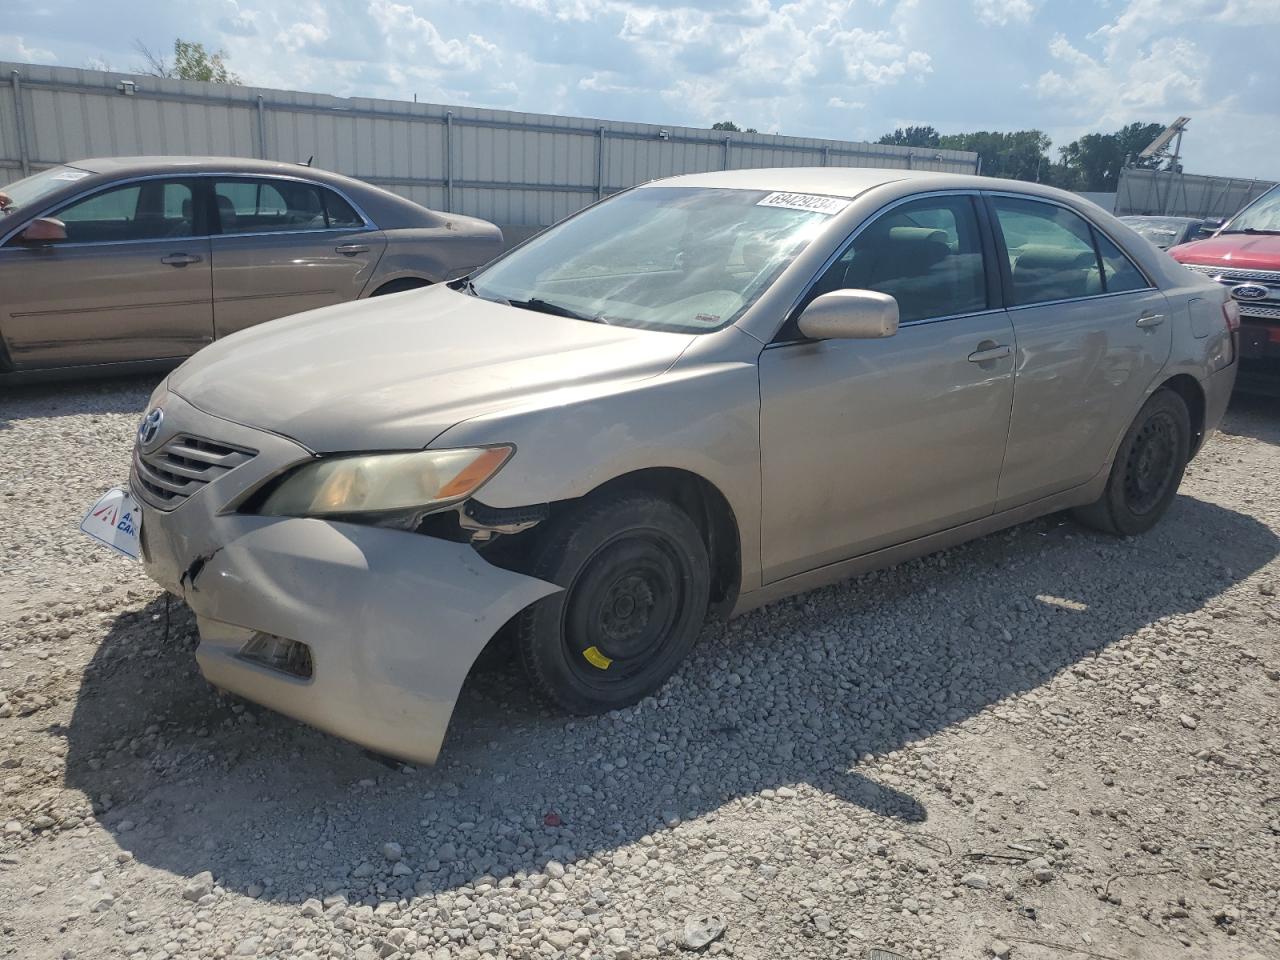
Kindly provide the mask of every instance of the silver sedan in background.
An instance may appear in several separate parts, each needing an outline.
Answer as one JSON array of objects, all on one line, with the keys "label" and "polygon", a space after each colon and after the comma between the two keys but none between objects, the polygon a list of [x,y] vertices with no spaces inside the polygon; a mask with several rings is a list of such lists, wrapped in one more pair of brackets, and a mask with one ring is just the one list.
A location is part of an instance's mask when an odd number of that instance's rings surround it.
[{"label": "silver sedan in background", "polygon": [[567,711],[589,713],[621,708],[657,691],[692,646],[707,615],[724,616],[1063,509],[1111,535],[1138,535],[1160,520],[1175,496],[1186,464],[1221,419],[1235,376],[1235,307],[1223,289],[1175,263],[1095,206],[1063,191],[1020,182],[895,170],[826,168],[735,171],[684,176],[640,186],[586,208],[465,279],[387,300],[330,307],[240,333],[200,351],[156,390],[139,431],[128,488],[109,493],[85,517],[85,530],[143,561],[150,576],[194,608],[202,641],[195,655],[210,682],[387,754],[427,763],[436,759],[460,688],[480,650],[507,625],[533,687]]},{"label": "silver sedan in background", "polygon": [[503,246],[500,229],[484,220],[436,212],[370,184],[303,165],[230,158],[146,157],[82,160],[48,169],[0,189],[0,381],[38,374],[78,375],[174,365],[211,341],[254,324],[317,307],[410,289],[457,276],[495,257]]}]

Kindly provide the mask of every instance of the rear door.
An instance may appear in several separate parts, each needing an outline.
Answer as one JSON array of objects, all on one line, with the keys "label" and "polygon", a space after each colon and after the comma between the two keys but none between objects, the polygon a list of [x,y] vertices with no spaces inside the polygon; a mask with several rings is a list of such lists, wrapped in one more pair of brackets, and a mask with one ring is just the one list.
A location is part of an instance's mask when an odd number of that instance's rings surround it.
[{"label": "rear door", "polygon": [[1017,344],[1013,407],[997,510],[1016,506],[1083,484],[1103,469],[1110,451],[1139,410],[1149,387],[1170,356],[1172,326],[1165,297],[1113,241],[1073,210],[1051,201],[995,193],[988,198],[999,242],[1003,243],[1002,271]]},{"label": "rear door", "polygon": [[258,323],[310,309],[358,298],[385,248],[385,237],[349,201],[330,188],[298,178],[213,177],[214,215],[221,228],[212,240],[214,321],[218,337]]},{"label": "rear door", "polygon": [[213,338],[209,242],[199,201],[199,179],[157,178],[111,186],[43,213],[66,222],[67,240],[29,245],[16,236],[0,247],[0,329],[15,370],[186,357]]}]

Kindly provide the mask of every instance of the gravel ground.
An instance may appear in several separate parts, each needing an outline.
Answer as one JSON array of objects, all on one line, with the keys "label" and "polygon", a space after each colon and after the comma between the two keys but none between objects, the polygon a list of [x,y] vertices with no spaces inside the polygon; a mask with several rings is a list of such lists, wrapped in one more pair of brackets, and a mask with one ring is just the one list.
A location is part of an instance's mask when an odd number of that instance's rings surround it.
[{"label": "gravel ground", "polygon": [[488,653],[469,681],[439,766],[423,770],[387,765],[349,745],[251,705],[216,695],[195,672],[193,620],[130,565],[75,532],[82,510],[125,473],[132,432],[152,382],[130,379],[93,385],[27,388],[0,396],[0,954],[25,958],[171,957],[396,958],[650,957],[695,951],[744,958],[900,956],[914,958],[1280,958],[1280,400],[1241,400],[1191,470],[1169,518],[1149,536],[1116,542],[1055,517],[768,608],[706,632],[696,654],[658,698],[609,717],[567,721],[531,701],[507,657]]}]

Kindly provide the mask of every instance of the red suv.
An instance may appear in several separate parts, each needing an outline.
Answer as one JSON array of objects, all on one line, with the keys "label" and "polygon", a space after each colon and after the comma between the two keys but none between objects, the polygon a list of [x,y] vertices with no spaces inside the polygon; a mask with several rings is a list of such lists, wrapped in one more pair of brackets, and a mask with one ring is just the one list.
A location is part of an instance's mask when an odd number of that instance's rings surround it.
[{"label": "red suv", "polygon": [[1176,246],[1169,250],[1170,255],[1191,269],[1205,274],[1229,288],[1238,306],[1241,323],[1239,346],[1241,359],[1280,363],[1280,186],[1276,186],[1239,211],[1213,237]]}]

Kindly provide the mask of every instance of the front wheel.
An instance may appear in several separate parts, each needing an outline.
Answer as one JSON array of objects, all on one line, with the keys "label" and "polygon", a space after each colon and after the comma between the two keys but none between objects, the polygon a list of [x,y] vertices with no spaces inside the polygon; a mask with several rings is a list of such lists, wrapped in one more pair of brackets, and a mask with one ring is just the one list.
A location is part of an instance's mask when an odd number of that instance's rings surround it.
[{"label": "front wheel", "polygon": [[708,610],[710,579],[708,552],[698,529],[686,513],[667,500],[641,493],[625,493],[588,501],[571,512],[551,521],[534,551],[531,575],[561,585],[564,590],[527,608],[517,620],[515,640],[529,679],[541,694],[571,713],[600,713],[630,705],[659,689],[693,646]]},{"label": "front wheel", "polygon": [[1151,529],[1165,513],[1175,497],[1190,455],[1191,433],[1189,412],[1183,399],[1174,391],[1162,388],[1148,399],[1127,431],[1120,445],[1103,495],[1095,502],[1074,511],[1075,518],[1087,526],[1118,536],[1136,535]]}]

